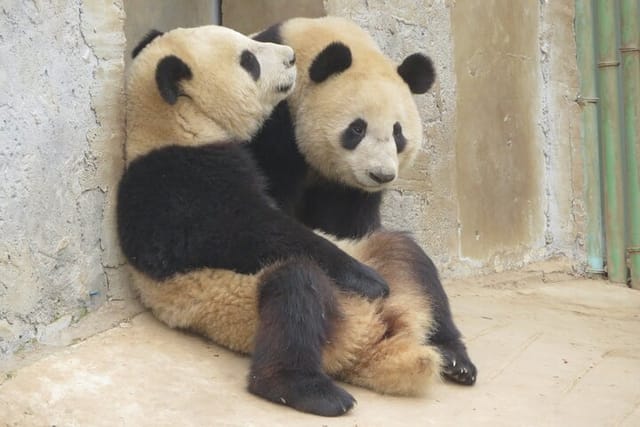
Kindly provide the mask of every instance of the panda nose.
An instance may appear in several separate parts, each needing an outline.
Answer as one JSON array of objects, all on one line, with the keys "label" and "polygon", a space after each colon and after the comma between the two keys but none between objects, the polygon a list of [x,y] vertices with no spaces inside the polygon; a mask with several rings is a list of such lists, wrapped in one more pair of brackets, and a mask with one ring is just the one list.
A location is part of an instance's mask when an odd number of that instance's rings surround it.
[{"label": "panda nose", "polygon": [[295,53],[292,53],[291,57],[287,59],[284,61],[284,65],[287,67],[291,67],[295,65],[296,59]]},{"label": "panda nose", "polygon": [[394,173],[374,172],[369,172],[369,177],[378,183],[381,184],[387,183],[392,181],[396,178]]}]

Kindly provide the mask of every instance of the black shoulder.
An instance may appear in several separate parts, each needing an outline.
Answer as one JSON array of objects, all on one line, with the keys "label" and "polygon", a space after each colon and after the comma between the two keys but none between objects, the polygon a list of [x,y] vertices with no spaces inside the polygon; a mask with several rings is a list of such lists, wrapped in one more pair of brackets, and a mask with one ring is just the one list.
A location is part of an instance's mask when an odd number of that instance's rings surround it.
[{"label": "black shoulder", "polygon": [[321,180],[312,186],[304,189],[303,195],[299,200],[296,206],[296,218],[308,227],[313,229],[317,229],[341,238],[360,238],[381,227],[380,208],[382,200],[382,192],[369,193],[337,183]]},{"label": "black shoulder", "polygon": [[134,58],[150,43],[159,36],[163,34],[163,32],[153,29],[148,32],[132,51],[132,58]]},{"label": "black shoulder", "polygon": [[287,101],[283,101],[277,105],[269,118],[258,133],[252,140],[248,147],[267,181],[268,194],[275,199],[281,209],[288,213],[293,214],[293,206],[301,193],[302,186],[307,170],[307,165],[302,155],[299,151],[295,139],[295,129]]},{"label": "black shoulder", "polygon": [[283,44],[282,38],[280,30],[281,30],[282,23],[278,23],[273,25],[267,29],[259,33],[253,37],[254,40],[262,42],[269,42],[279,44]]}]

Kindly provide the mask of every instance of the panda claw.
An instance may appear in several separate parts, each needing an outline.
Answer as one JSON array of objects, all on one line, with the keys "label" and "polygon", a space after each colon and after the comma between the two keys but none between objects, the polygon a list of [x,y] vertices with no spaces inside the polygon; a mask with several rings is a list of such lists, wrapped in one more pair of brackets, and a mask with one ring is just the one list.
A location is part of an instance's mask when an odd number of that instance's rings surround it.
[{"label": "panda claw", "polygon": [[458,384],[465,385],[472,385],[476,382],[477,376],[477,370],[473,363],[469,358],[463,344],[459,341],[454,341],[437,345],[443,357],[443,362],[442,373],[444,378]]}]

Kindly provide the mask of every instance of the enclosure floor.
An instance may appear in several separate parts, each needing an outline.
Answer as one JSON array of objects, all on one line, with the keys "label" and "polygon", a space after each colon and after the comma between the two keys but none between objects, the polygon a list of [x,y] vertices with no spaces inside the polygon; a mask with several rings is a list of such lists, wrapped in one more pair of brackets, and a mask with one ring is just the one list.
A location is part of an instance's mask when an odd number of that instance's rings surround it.
[{"label": "enclosure floor", "polygon": [[244,390],[249,361],[198,338],[166,328],[147,313],[137,315],[113,328],[52,352],[40,359],[0,376],[0,425],[19,426],[345,426],[353,427],[398,426],[640,426],[640,292],[592,280],[577,280],[563,275],[538,273],[511,273],[474,279],[452,280],[446,284],[459,326],[465,333],[470,353],[479,368],[478,382],[473,388],[438,383],[426,397],[413,399],[382,396],[357,387],[345,386],[358,399],[358,406],[347,415],[339,418],[324,418],[308,415],[255,398]]}]

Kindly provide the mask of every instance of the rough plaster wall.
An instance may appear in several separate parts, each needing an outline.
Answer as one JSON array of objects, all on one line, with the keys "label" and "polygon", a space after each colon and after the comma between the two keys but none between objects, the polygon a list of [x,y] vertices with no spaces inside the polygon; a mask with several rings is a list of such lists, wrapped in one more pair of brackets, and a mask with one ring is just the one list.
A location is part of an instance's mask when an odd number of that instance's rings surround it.
[{"label": "rough plaster wall", "polygon": [[[457,80],[456,161],[460,226],[460,256],[466,258],[490,263],[499,269],[524,258],[532,249],[544,247],[542,143],[537,125],[537,110],[542,98],[539,87],[538,33],[538,1],[487,0],[483,2],[459,1],[452,8],[454,39],[454,60]],[[476,25],[468,25],[472,15]]]},{"label": "rough plaster wall", "polygon": [[115,240],[113,206],[115,185],[122,169],[123,114],[122,53],[124,49],[122,0],[33,1],[5,0],[0,7],[0,353],[0,360],[31,340],[44,340],[108,298],[123,298],[129,293],[120,272],[121,258]]},{"label": "rough plaster wall", "polygon": [[584,271],[586,259],[584,243],[584,235],[586,224],[584,201],[584,185],[582,143],[580,135],[581,122],[579,105],[575,102],[579,89],[579,77],[577,68],[574,19],[575,15],[575,1],[550,1],[541,1],[540,12],[541,29],[539,39],[543,97],[542,101],[540,126],[544,136],[545,187],[546,255],[562,254],[573,260],[577,270]]},{"label": "rough plaster wall", "polygon": [[453,143],[455,116],[455,78],[451,60],[452,46],[450,14],[450,2],[427,0],[329,0],[324,2],[328,14],[348,17],[369,31],[385,53],[398,62],[413,52],[424,52],[434,60],[438,77],[433,89],[426,95],[415,96],[424,124],[424,137],[423,146],[412,170],[404,174],[395,188],[386,195],[383,209],[384,223],[391,228],[413,231],[425,248],[434,258],[441,269],[458,268],[457,257],[457,198],[455,180],[455,152]]}]

